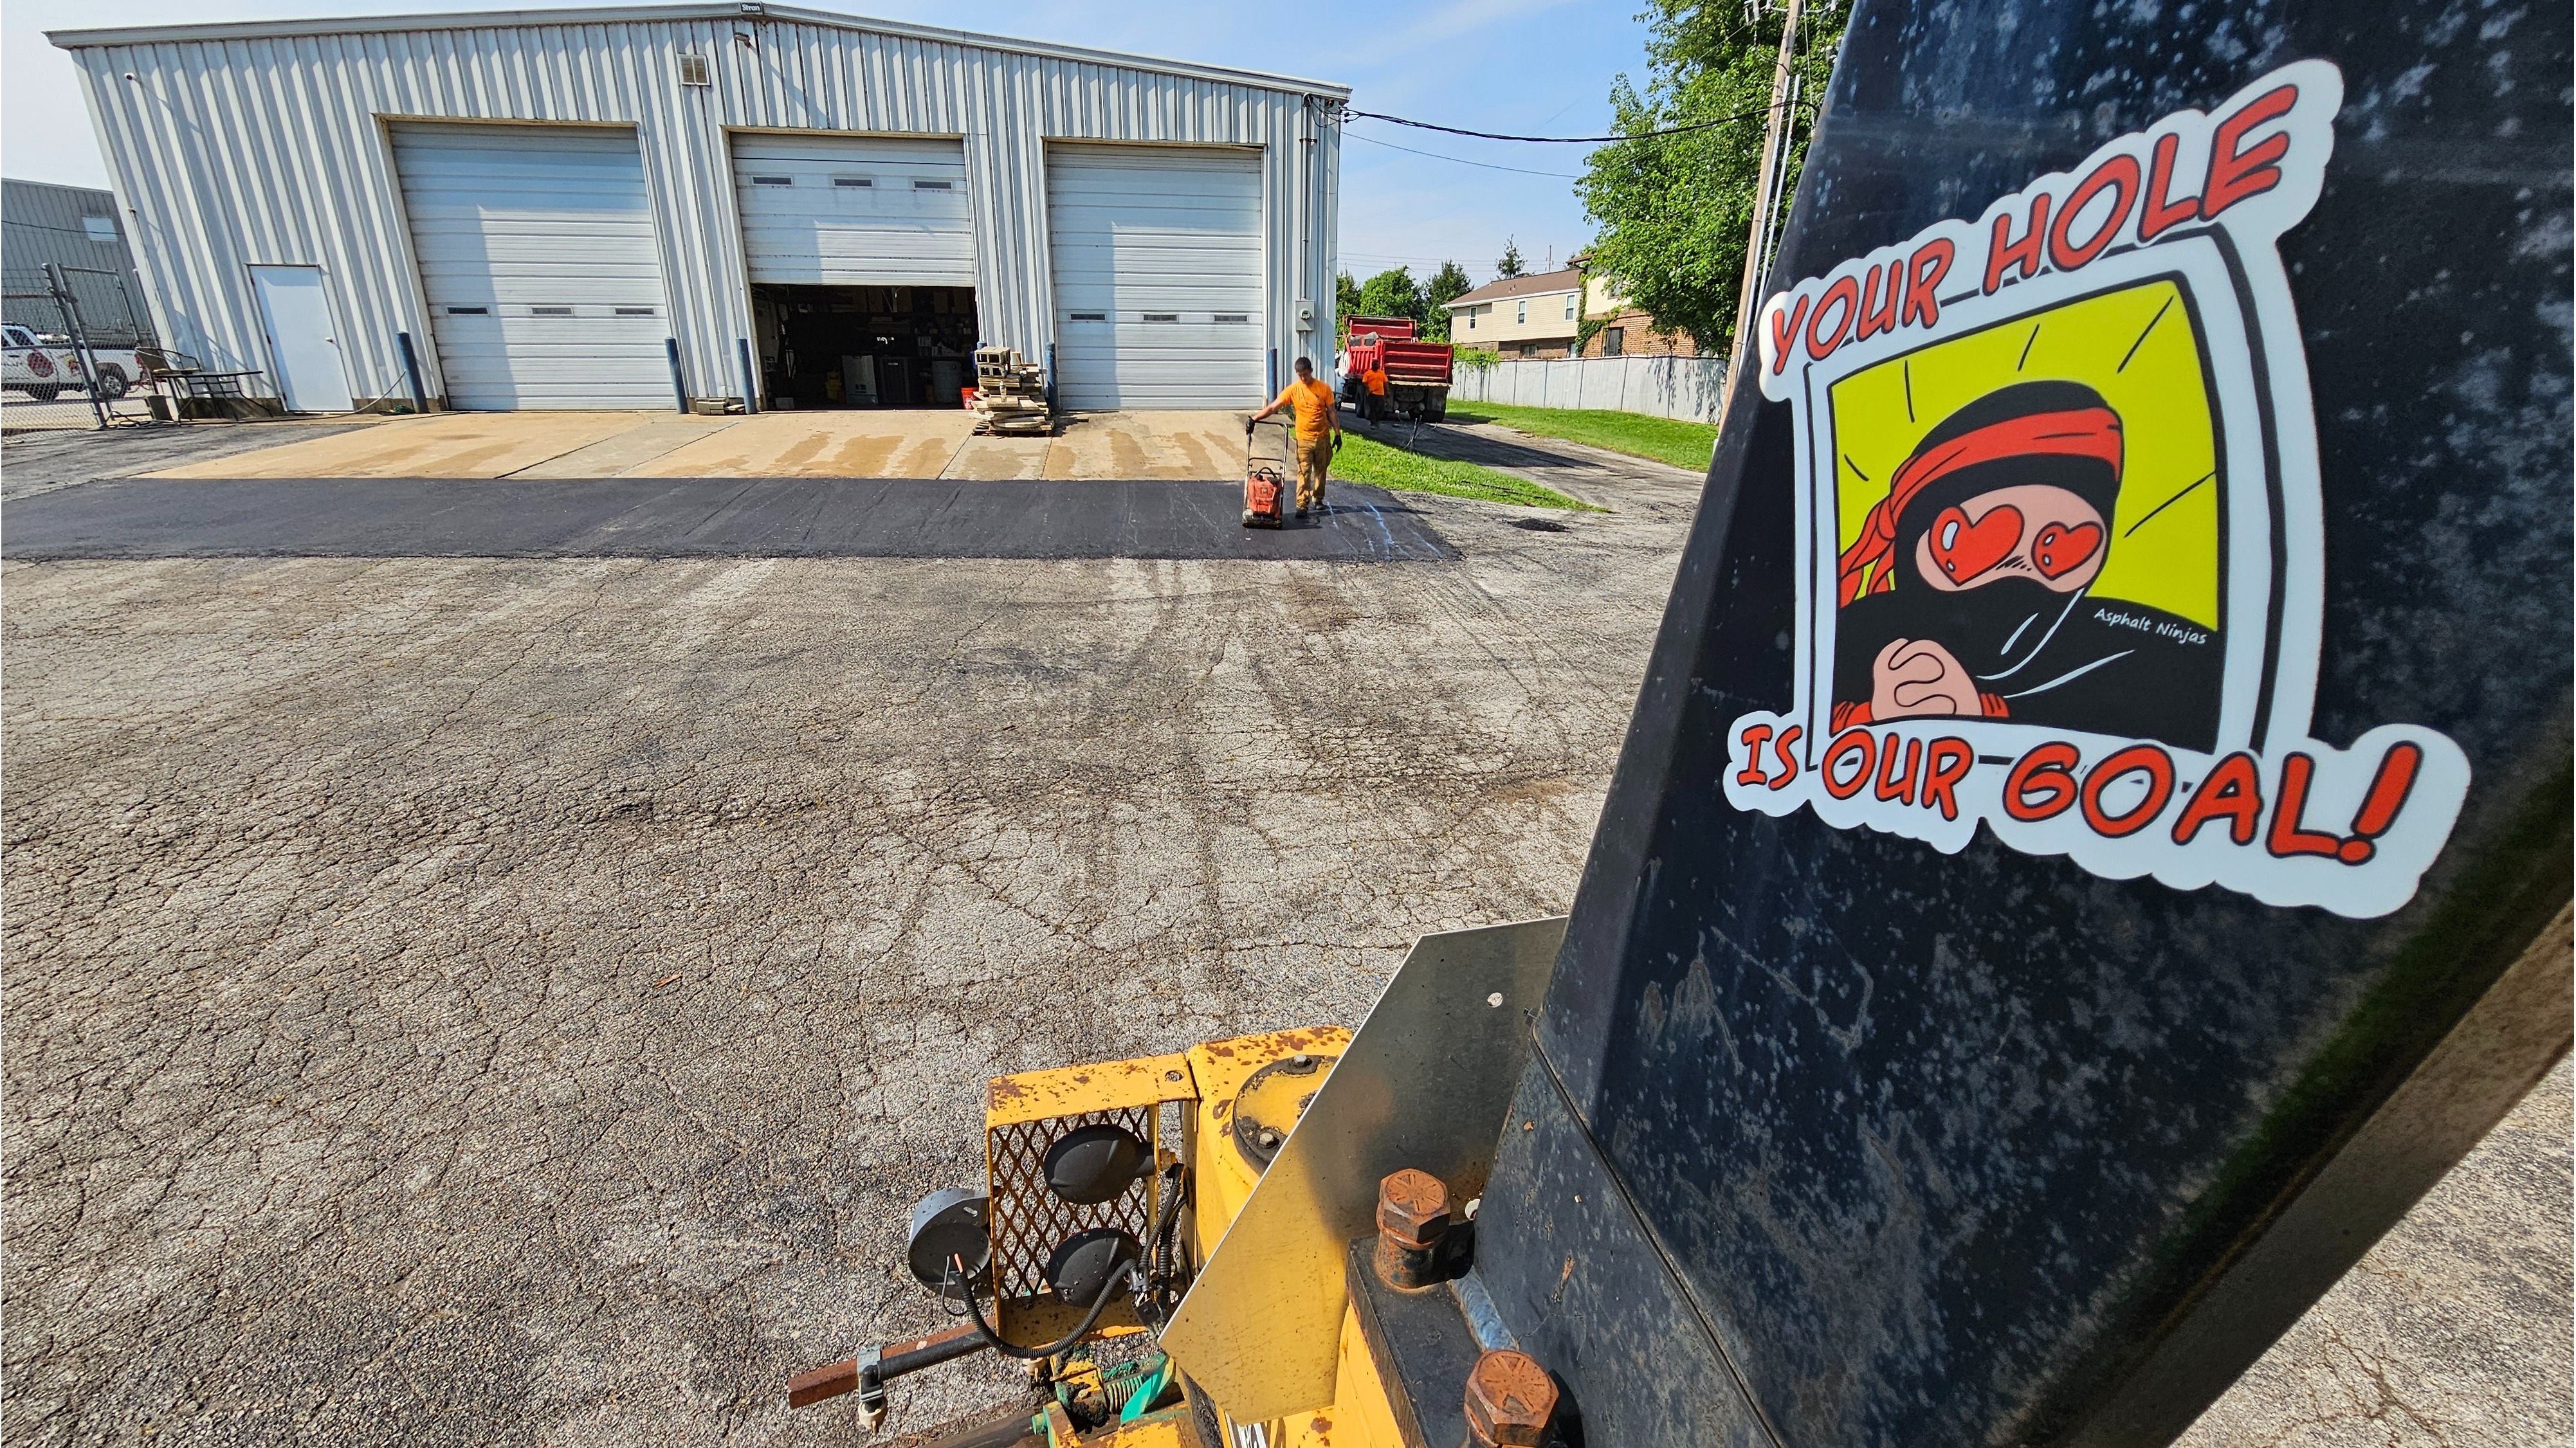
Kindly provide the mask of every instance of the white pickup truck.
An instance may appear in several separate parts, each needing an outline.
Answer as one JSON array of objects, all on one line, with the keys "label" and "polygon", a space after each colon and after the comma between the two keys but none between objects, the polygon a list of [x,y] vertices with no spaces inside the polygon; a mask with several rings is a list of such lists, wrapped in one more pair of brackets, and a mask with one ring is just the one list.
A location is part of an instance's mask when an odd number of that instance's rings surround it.
[{"label": "white pickup truck", "polygon": [[[15,323],[0,327],[6,346],[0,346],[0,390],[22,392],[39,401],[50,401],[64,392],[85,393],[80,357],[68,338],[51,334],[40,335]],[[125,348],[92,348],[100,373],[99,396],[111,402],[121,398],[146,374],[134,350]]]}]

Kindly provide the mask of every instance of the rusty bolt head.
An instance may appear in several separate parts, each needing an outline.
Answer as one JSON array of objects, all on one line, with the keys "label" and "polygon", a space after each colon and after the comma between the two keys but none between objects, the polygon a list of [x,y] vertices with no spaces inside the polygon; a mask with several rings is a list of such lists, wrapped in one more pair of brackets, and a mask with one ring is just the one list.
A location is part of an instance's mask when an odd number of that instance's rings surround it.
[{"label": "rusty bolt head", "polygon": [[1445,1184],[1427,1173],[1407,1167],[1382,1178],[1376,1219],[1383,1237],[1408,1250],[1420,1250],[1440,1242],[1448,1226],[1449,1198]]},{"label": "rusty bolt head", "polygon": [[1533,1357],[1515,1350],[1486,1351],[1470,1372],[1465,1391],[1465,1412],[1473,1440],[1484,1448],[1532,1448],[1541,1443],[1557,1403],[1557,1389],[1550,1375]]}]

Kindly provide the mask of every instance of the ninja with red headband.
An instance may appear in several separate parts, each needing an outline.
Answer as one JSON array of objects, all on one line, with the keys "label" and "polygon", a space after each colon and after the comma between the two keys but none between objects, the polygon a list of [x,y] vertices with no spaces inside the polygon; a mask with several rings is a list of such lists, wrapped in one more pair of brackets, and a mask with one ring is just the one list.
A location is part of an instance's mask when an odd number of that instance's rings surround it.
[{"label": "ninja with red headband", "polygon": [[2030,382],[2007,387],[1970,403],[1933,428],[1894,475],[1889,493],[1865,518],[1860,537],[1839,557],[1833,728],[1929,716],[1968,716],[2159,741],[2205,752],[2215,745],[2223,656],[2216,630],[2137,603],[2089,597],[2112,547],[2124,462],[2121,420],[2091,388],[2072,382]]}]

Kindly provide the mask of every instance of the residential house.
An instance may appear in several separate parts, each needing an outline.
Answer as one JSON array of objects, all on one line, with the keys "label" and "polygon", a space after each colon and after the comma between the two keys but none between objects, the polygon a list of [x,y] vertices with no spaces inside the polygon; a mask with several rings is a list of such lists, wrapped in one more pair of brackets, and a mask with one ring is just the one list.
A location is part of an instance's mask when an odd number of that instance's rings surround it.
[{"label": "residential house", "polygon": [[1581,352],[1585,357],[1645,356],[1697,356],[1697,349],[1688,334],[1657,330],[1651,318],[1618,293],[1614,284],[1607,277],[1588,276],[1582,314],[1590,322],[1599,324]]},{"label": "residential house", "polygon": [[1451,316],[1451,340],[1457,345],[1492,350],[1508,357],[1565,357],[1570,355],[1580,331],[1584,283],[1581,271],[1571,268],[1502,279],[1468,292],[1444,304]]},{"label": "residential house", "polygon": [[1451,339],[1459,345],[1493,350],[1508,358],[1563,358],[1574,355],[1587,323],[1597,323],[1588,341],[1581,342],[1581,355],[1591,357],[1630,355],[1693,356],[1697,352],[1687,335],[1656,330],[1651,319],[1622,296],[1607,278],[1588,275],[1579,267],[1500,280],[1463,294],[1444,305],[1451,315]]}]

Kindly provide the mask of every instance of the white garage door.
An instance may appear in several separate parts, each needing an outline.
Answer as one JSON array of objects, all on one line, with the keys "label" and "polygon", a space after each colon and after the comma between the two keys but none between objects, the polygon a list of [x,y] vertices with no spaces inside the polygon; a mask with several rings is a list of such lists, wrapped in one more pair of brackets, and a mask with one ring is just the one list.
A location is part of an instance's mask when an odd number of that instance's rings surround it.
[{"label": "white garage door", "polygon": [[1262,177],[1258,152],[1203,149],[1051,146],[1048,185],[1060,403],[1068,409],[1231,409],[1260,405],[1265,382]]},{"label": "white garage door", "polygon": [[673,396],[664,340],[672,334],[658,248],[635,135],[630,131],[490,125],[404,125],[393,129],[395,155],[450,407],[473,410],[660,407]]},{"label": "white garage door", "polygon": [[965,287],[974,285],[972,223],[961,141],[742,133],[733,138],[736,183],[750,278],[755,283]]}]

